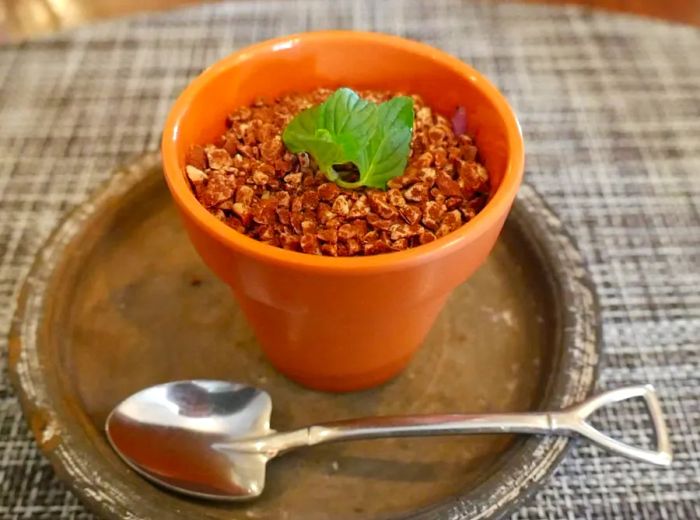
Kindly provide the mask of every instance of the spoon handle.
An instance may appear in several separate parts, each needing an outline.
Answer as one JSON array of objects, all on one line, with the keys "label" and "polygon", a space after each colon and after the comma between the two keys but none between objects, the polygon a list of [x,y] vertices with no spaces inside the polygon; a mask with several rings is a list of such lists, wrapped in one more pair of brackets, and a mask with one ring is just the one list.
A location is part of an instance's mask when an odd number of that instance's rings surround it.
[{"label": "spoon handle", "polygon": [[[277,433],[247,441],[255,445],[255,450],[263,452],[272,457],[280,453],[304,446],[310,446],[332,442],[393,437],[451,435],[486,433],[520,433],[533,434],[580,435],[604,448],[629,458],[662,466],[670,466],[672,455],[668,434],[659,402],[654,389],[651,385],[640,385],[604,392],[581,403],[557,412],[530,413],[425,415],[373,417],[345,420],[311,426],[294,431]],[[654,429],[656,440],[656,451],[630,445],[612,438],[598,430],[586,420],[594,412],[607,405],[636,397],[644,398]]]}]

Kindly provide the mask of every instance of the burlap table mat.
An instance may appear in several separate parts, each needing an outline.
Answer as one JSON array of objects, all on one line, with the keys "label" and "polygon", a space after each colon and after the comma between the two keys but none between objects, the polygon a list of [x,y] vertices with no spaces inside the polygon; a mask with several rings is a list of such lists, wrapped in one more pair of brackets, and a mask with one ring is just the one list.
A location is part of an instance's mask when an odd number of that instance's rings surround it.
[{"label": "burlap table mat", "polygon": [[[527,178],[560,214],[586,256],[601,299],[605,348],[601,387],[651,381],[661,392],[677,457],[671,470],[656,470],[580,444],[548,483],[514,518],[552,519],[569,518],[700,518],[700,33],[697,29],[571,8],[553,8],[454,1],[284,1],[262,0],[213,5],[110,22],[15,46],[0,47],[0,329],[7,331],[20,285],[39,246],[66,211],[81,201],[123,161],[144,151],[157,149],[162,122],[177,93],[205,66],[242,45],[282,34],[320,28],[368,29],[400,34],[439,46],[481,69],[505,92],[519,114],[527,145]],[[6,339],[3,334],[0,354],[0,518],[92,519],[56,476],[35,447],[6,374]],[[599,422],[610,431],[637,427],[643,418],[636,408],[621,414],[604,414]]]}]

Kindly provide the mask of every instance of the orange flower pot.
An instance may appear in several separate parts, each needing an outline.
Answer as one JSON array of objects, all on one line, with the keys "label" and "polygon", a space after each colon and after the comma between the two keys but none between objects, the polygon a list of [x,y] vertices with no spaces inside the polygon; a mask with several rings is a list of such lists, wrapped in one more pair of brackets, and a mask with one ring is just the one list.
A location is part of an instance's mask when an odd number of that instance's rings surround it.
[{"label": "orange flower pot", "polygon": [[[503,96],[481,74],[452,56],[423,44],[392,36],[372,33],[330,31],[299,34],[267,41],[235,52],[207,69],[187,87],[173,106],[163,130],[162,153],[166,180],[193,245],[209,267],[231,287],[271,364],[290,378],[311,388],[333,391],[357,390],[380,384],[399,373],[406,366],[432,326],[452,290],[467,279],[484,261],[493,247],[519,187],[523,171],[523,142],[517,120]],[[484,210],[455,233],[414,249],[368,257],[335,258],[309,255],[269,246],[234,231],[211,215],[195,198],[183,173],[185,154],[190,145],[208,143],[224,132],[226,115],[239,106],[248,104],[258,97],[270,97],[294,91],[308,91],[321,86],[386,89],[420,94],[433,109],[450,116],[459,105],[466,108],[468,133],[475,138],[481,157],[491,176],[494,191]]]}]

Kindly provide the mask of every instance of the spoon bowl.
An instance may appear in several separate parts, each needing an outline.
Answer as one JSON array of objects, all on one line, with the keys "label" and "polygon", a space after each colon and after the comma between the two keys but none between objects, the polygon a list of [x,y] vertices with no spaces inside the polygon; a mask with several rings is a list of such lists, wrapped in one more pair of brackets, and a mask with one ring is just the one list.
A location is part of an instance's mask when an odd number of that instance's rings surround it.
[{"label": "spoon bowl", "polygon": [[111,445],[127,464],[149,480],[173,490],[208,499],[242,499],[257,497],[264,488],[266,460],[265,454],[225,449],[224,444],[234,439],[265,437],[271,433],[269,426],[272,407],[271,397],[265,391],[248,386],[221,381],[192,380],[175,382],[151,387],[132,395],[113,410],[106,421],[106,432]]}]

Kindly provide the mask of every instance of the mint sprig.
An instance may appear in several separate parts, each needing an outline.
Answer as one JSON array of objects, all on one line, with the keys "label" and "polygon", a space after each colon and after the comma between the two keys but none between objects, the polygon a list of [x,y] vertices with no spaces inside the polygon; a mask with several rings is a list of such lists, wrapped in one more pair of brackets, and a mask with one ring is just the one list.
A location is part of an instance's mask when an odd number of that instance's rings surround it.
[{"label": "mint sprig", "polygon": [[[363,99],[350,88],[339,88],[321,104],[303,111],[290,122],[283,133],[283,140],[288,149],[295,153],[306,152],[313,156],[322,172],[332,181],[345,188],[356,188],[364,186],[386,189],[387,181],[403,173],[409,156],[414,116],[413,101],[410,97],[400,96],[378,105]],[[335,167],[353,163],[358,171],[358,179],[348,181]]]}]

